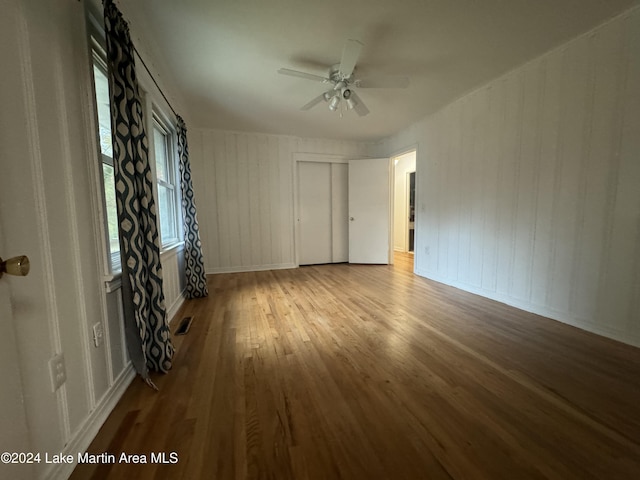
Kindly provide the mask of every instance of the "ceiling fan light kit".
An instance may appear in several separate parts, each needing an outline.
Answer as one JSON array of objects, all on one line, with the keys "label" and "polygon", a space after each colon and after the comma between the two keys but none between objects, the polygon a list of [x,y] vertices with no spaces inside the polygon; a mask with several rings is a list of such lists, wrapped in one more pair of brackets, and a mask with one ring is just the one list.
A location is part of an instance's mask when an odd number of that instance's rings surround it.
[{"label": "ceiling fan light kit", "polygon": [[406,88],[409,84],[409,79],[405,77],[388,77],[378,80],[369,78],[365,81],[354,78],[354,72],[363,44],[357,40],[349,39],[343,49],[341,63],[330,66],[327,78],[321,76],[284,68],[279,69],[277,73],[332,84],[332,88],[313,99],[300,109],[307,111],[322,101],[328,102],[329,111],[337,111],[343,99],[347,110],[355,110],[360,117],[368,114],[369,110],[352,88]]},{"label": "ceiling fan light kit", "polygon": [[329,109],[332,111],[336,111],[339,105],[340,101],[340,97],[337,95],[335,95],[331,100],[329,103]]}]

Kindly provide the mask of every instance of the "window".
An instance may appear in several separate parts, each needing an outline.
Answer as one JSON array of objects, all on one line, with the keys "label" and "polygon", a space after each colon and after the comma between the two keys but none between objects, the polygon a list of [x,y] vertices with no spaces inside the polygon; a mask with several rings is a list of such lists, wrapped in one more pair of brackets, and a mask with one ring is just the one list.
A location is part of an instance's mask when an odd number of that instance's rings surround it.
[{"label": "window", "polygon": [[175,162],[173,152],[173,137],[157,116],[154,116],[153,125],[153,138],[157,185],[157,194],[158,214],[160,222],[160,235],[162,246],[165,247],[178,242],[177,211],[177,194],[175,168]]},{"label": "window", "polygon": [[[104,218],[104,235],[106,247],[105,264],[109,275],[121,272],[120,249],[118,231],[119,227],[117,214],[111,127],[110,99],[104,40],[99,24],[90,17],[90,39],[93,56],[93,74],[97,112],[97,124],[100,149],[100,161],[101,183],[99,192],[103,206]],[[161,244],[163,248],[179,243],[180,229],[178,219],[179,193],[176,183],[176,163],[174,132],[148,96],[143,102],[145,118],[152,118],[152,132],[146,132],[153,144],[149,152],[149,161],[155,165],[157,194],[156,198]]]},{"label": "window", "polygon": [[107,261],[110,273],[115,273],[121,271],[119,242],[118,235],[118,221],[117,217],[113,157],[111,132],[110,103],[106,63],[102,60],[107,56],[94,39],[93,44],[93,72],[98,120],[98,131],[100,147],[101,166],[103,185],[103,206],[105,214],[105,229],[107,249]]}]

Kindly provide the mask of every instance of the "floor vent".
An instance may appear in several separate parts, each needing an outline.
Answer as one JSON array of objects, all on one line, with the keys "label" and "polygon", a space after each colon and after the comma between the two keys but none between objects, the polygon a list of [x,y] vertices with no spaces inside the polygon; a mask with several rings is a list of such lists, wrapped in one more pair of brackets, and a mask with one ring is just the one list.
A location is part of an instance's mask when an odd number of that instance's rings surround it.
[{"label": "floor vent", "polygon": [[175,333],[175,335],[186,335],[188,332],[194,317],[190,316],[182,319],[178,328]]}]

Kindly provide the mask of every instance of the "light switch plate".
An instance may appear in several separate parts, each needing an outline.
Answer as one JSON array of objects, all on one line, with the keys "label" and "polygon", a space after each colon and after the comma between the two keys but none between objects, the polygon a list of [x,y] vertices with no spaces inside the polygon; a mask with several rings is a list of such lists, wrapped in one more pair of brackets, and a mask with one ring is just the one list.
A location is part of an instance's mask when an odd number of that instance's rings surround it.
[{"label": "light switch plate", "polygon": [[64,359],[64,355],[60,353],[51,358],[49,362],[50,374],[52,387],[52,391],[55,392],[66,382],[66,369]]},{"label": "light switch plate", "polygon": [[99,347],[102,345],[103,341],[104,334],[102,324],[103,323],[99,322],[93,325],[93,339],[95,347]]}]

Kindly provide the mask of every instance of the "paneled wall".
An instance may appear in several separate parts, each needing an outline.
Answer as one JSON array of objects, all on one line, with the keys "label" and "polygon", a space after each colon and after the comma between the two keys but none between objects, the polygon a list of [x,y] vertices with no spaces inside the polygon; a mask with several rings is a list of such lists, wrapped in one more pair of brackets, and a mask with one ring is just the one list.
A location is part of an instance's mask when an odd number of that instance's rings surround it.
[{"label": "paneled wall", "polygon": [[286,136],[194,129],[189,131],[189,139],[195,194],[207,273],[295,267],[294,241],[293,154],[297,152],[316,153],[361,157],[367,155],[367,145],[362,143],[316,139],[308,139]]},{"label": "paneled wall", "polygon": [[388,154],[417,142],[417,226],[416,273],[635,345],[640,345],[640,9],[635,9],[556,49],[477,90],[379,145],[381,152]]}]

